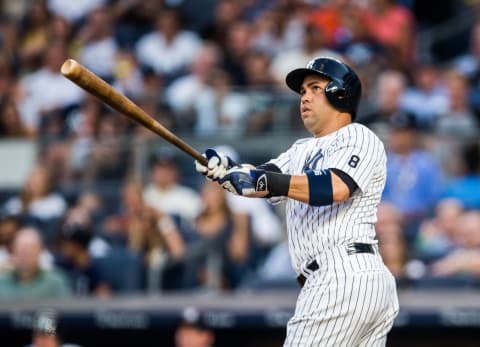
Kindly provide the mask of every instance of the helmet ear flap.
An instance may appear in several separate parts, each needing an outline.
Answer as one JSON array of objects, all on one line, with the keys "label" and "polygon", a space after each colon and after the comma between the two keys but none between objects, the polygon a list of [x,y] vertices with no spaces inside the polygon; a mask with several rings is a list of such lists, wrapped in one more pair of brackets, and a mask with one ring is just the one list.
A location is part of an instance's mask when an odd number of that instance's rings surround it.
[{"label": "helmet ear flap", "polygon": [[332,80],[326,85],[325,89],[325,93],[328,100],[331,104],[333,106],[336,108],[340,109],[344,109],[345,107],[345,99],[347,96],[347,92],[345,88],[344,89],[343,84],[338,81],[334,80]]}]

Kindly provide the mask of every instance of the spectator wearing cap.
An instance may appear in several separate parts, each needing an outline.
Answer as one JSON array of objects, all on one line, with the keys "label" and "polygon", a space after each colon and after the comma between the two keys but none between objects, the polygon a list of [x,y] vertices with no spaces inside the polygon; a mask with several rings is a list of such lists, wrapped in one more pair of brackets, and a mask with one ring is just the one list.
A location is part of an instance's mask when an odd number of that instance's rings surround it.
[{"label": "spectator wearing cap", "polygon": [[180,170],[172,153],[165,151],[153,156],[150,172],[150,182],[145,188],[143,193],[145,201],[147,205],[156,209],[161,212],[172,215],[188,222],[192,222],[201,210],[202,204],[199,194],[191,188],[180,183]]},{"label": "spectator wearing cap", "polygon": [[408,237],[413,237],[417,230],[418,223],[429,214],[437,202],[442,189],[443,179],[442,168],[434,157],[417,144],[417,123],[414,115],[404,112],[400,112],[391,117],[387,148],[387,178],[382,200],[392,204],[401,212],[406,224]]},{"label": "spectator wearing cap", "polygon": [[70,296],[71,292],[68,282],[61,272],[56,269],[48,270],[41,269],[40,258],[42,252],[43,246],[42,240],[38,231],[32,228],[26,228],[19,231],[14,240],[12,251],[13,269],[0,277],[0,299],[21,298],[25,299],[32,298],[57,298]]},{"label": "spectator wearing cap", "polygon": [[102,278],[101,265],[97,258],[91,256],[89,252],[89,246],[92,239],[92,234],[91,225],[87,222],[67,221],[61,227],[60,251],[56,260],[58,265],[68,276],[74,294],[78,296],[92,295],[101,296],[108,296],[112,290],[106,280]]},{"label": "spectator wearing cap", "polygon": [[211,347],[215,341],[215,332],[208,326],[203,313],[192,307],[186,307],[183,312],[181,321],[176,330],[175,335],[175,347]]}]

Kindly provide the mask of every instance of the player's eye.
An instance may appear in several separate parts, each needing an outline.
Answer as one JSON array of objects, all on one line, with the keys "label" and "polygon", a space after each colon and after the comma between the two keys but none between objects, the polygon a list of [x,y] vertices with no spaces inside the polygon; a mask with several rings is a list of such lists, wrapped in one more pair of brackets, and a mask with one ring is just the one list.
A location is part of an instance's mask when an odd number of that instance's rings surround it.
[{"label": "player's eye", "polygon": [[315,84],[312,88],[314,92],[317,92],[322,90],[322,88],[320,86],[316,85]]}]

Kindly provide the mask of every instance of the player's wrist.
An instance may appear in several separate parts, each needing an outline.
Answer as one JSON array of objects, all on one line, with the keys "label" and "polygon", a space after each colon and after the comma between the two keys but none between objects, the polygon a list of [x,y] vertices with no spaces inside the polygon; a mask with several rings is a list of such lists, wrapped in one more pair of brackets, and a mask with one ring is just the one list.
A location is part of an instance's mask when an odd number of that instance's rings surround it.
[{"label": "player's wrist", "polygon": [[257,177],[257,191],[261,184],[261,182],[263,179],[265,188],[263,189],[269,192],[265,197],[288,196],[291,180],[291,175],[283,174],[269,171],[259,170],[251,170],[253,175]]}]

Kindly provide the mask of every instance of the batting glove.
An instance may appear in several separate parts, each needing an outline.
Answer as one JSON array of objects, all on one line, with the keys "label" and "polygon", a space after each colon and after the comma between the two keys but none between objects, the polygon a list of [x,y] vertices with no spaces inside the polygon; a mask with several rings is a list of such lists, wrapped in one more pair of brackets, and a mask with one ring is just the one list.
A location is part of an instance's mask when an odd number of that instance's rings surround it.
[{"label": "batting glove", "polygon": [[247,168],[235,167],[225,172],[224,176],[218,180],[222,187],[235,195],[248,196],[256,192],[263,192],[267,190],[267,176],[265,171],[256,169],[252,170]]},{"label": "batting glove", "polygon": [[195,161],[195,167],[196,171],[206,176],[207,179],[214,181],[216,181],[224,177],[226,171],[238,165],[229,157],[224,154],[213,149],[210,148],[205,151],[206,152],[202,155],[207,158],[208,162],[207,166],[203,165],[199,161]]}]

